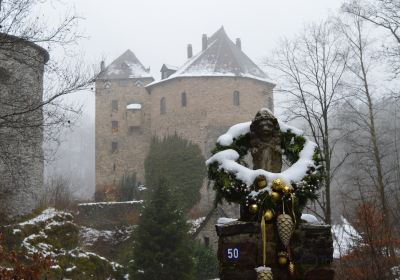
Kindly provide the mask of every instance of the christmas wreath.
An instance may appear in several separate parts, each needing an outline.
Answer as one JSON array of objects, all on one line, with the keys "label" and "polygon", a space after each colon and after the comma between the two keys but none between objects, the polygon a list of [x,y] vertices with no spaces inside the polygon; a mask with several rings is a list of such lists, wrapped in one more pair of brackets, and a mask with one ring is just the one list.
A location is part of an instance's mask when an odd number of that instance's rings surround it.
[{"label": "christmas wreath", "polygon": [[[303,132],[278,120],[281,133],[281,145],[282,153],[289,167],[280,173],[273,173],[261,169],[251,170],[245,160],[250,148],[250,128],[251,122],[241,123],[233,126],[223,135],[219,137],[215,147],[212,151],[212,155],[206,162],[208,169],[208,178],[214,182],[214,188],[216,192],[216,202],[221,202],[223,198],[227,201],[253,207],[250,211],[258,212],[258,208],[265,209],[273,209],[283,199],[295,204],[299,214],[308,201],[317,198],[316,192],[321,187],[323,170],[319,150],[316,144],[304,137]],[[292,199],[294,194],[296,200]]]}]

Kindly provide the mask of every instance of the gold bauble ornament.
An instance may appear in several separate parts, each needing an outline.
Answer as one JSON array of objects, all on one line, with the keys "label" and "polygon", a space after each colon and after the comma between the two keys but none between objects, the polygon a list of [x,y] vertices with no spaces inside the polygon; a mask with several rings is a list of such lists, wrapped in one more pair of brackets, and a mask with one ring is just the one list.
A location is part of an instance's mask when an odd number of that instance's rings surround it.
[{"label": "gold bauble ornament", "polygon": [[271,192],[270,197],[271,195],[271,200],[274,202],[278,201],[280,198],[280,194],[277,192],[273,192],[275,191]]},{"label": "gold bauble ornament", "polygon": [[291,192],[291,187],[290,187],[287,185],[286,185],[282,188],[282,192],[286,194],[287,194]]},{"label": "gold bauble ornament", "polygon": [[256,268],[257,274],[257,280],[273,280],[273,276],[271,268],[267,267],[258,267],[260,268]]},{"label": "gold bauble ornament", "polygon": [[267,181],[265,177],[261,175],[257,177],[256,180],[257,185],[259,189],[262,189],[266,187],[267,185]]},{"label": "gold bauble ornament", "polygon": [[259,208],[257,204],[251,204],[249,207],[249,211],[251,214],[255,214],[257,213]]},{"label": "gold bauble ornament", "polygon": [[278,191],[279,191],[285,186],[284,182],[280,179],[274,179],[272,182],[272,189]]},{"label": "gold bauble ornament", "polygon": [[288,268],[289,272],[292,277],[294,277],[295,271],[295,266],[293,262],[290,262]]},{"label": "gold bauble ornament", "polygon": [[286,265],[288,260],[287,257],[287,253],[285,252],[279,252],[278,255],[278,263],[282,266]]},{"label": "gold bauble ornament", "polygon": [[284,246],[286,247],[289,245],[290,239],[293,233],[294,229],[294,223],[290,215],[284,214],[282,214],[277,217],[277,225],[279,236]]},{"label": "gold bauble ornament", "polygon": [[270,221],[274,216],[274,215],[273,211],[269,210],[265,210],[267,211],[264,213],[264,218],[266,221]]}]

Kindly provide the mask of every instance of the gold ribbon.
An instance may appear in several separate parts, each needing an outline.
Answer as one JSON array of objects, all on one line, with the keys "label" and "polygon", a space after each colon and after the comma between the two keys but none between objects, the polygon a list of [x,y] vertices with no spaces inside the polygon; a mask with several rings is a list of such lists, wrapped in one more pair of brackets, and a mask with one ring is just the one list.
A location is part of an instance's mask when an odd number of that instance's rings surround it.
[{"label": "gold ribbon", "polygon": [[263,265],[266,266],[266,224],[265,219],[263,214],[261,221],[262,238],[263,246]]},{"label": "gold ribbon", "polygon": [[294,222],[295,225],[296,223],[296,218],[294,210],[295,206],[295,196],[292,192],[291,196],[292,204],[292,211]]}]

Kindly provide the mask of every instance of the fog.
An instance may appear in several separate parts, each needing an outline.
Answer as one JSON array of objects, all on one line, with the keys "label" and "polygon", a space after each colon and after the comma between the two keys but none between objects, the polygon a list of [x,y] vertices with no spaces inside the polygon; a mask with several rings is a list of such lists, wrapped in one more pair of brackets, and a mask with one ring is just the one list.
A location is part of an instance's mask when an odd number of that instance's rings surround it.
[{"label": "fog", "polygon": [[[256,0],[245,1],[239,0],[220,0],[186,1],[178,0],[164,1],[160,0],[140,1],[117,0],[113,1],[95,0],[72,0],[67,2],[53,3],[42,11],[44,15],[49,15],[49,21],[57,21],[57,14],[76,13],[83,18],[77,29],[85,36],[75,48],[84,58],[88,65],[98,66],[101,60],[105,60],[107,65],[127,49],[131,49],[146,67],[150,67],[151,71],[156,80],[160,78],[159,71],[163,63],[180,66],[186,61],[186,44],[192,44],[194,53],[200,51],[202,34],[210,35],[223,25],[230,39],[241,38],[243,51],[255,62],[260,65],[263,61],[277,45],[278,40],[284,36],[289,37],[295,35],[305,24],[326,18],[340,7],[342,0],[286,0],[278,1]],[[54,159],[46,168],[47,177],[58,175],[71,177],[79,195],[85,198],[90,198],[94,192],[94,91],[73,94],[66,98],[66,102],[74,102],[82,105],[83,112],[74,127],[63,132],[60,145]]]}]

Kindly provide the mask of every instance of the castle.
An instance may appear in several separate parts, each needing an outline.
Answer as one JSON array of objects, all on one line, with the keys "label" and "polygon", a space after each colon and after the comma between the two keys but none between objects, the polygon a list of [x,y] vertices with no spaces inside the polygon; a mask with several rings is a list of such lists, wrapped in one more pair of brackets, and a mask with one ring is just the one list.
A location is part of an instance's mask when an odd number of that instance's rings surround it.
[{"label": "castle", "polygon": [[[202,34],[202,50],[193,56],[192,44],[187,46],[187,62],[180,68],[164,64],[161,69],[161,80],[156,81],[133,53],[128,50],[106,67],[102,61],[101,73],[96,81],[96,134],[96,192],[104,192],[113,188],[124,175],[136,174],[138,182],[144,182],[144,161],[148,152],[150,141],[153,136],[161,137],[175,133],[199,146],[205,157],[209,156],[218,136],[224,133],[233,124],[251,120],[260,108],[265,107],[273,110],[273,89],[275,85],[269,81],[265,73],[242,51],[240,38],[233,43],[222,27],[210,37]],[[214,197],[204,185],[201,191],[202,199],[199,205],[200,212],[208,212]]]}]

